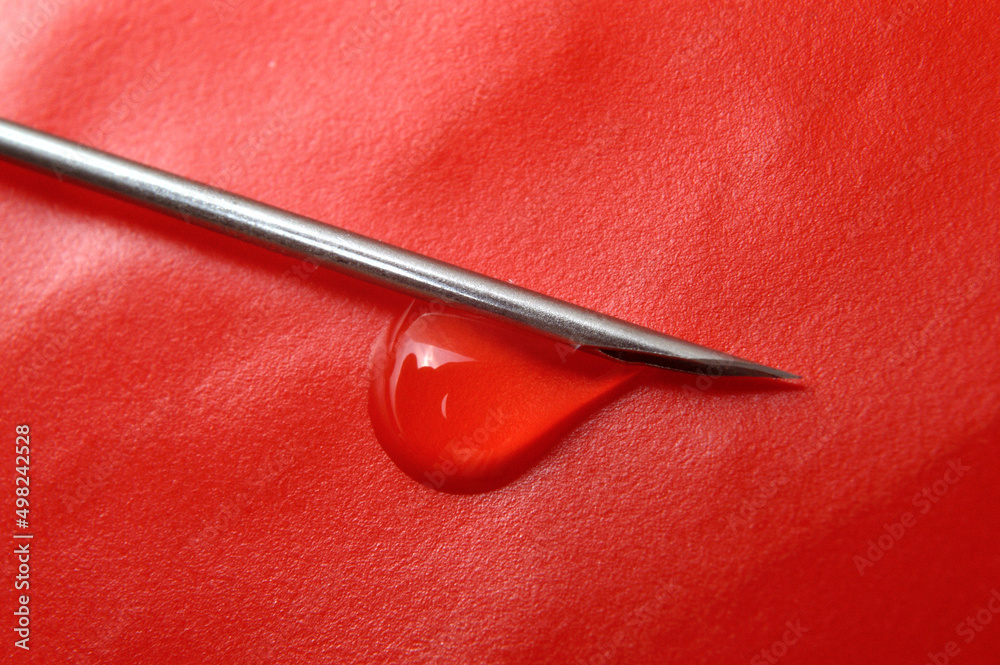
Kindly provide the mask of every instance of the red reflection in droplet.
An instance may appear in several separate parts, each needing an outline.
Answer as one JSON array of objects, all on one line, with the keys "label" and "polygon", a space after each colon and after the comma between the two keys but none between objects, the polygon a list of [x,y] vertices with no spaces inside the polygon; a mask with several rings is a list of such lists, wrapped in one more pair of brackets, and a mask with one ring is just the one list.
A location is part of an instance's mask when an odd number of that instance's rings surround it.
[{"label": "red reflection in droplet", "polygon": [[628,381],[642,371],[639,367],[599,357],[514,327],[426,305],[412,306],[376,350],[370,398],[370,411],[376,435],[391,459],[407,474],[428,487],[454,493],[482,492],[504,485],[520,475],[558,439],[594,410],[621,392]]}]

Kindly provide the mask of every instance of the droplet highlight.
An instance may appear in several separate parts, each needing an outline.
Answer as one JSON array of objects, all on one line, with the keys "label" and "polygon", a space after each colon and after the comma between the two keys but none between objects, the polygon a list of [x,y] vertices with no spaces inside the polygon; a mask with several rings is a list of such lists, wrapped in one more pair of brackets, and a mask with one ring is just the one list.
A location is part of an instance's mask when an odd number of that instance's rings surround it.
[{"label": "droplet highlight", "polygon": [[644,369],[588,353],[516,327],[416,301],[380,341],[375,351],[369,407],[376,436],[390,458],[410,477],[430,488],[451,493],[478,493],[501,487],[524,473],[556,442],[598,408],[621,393]]}]

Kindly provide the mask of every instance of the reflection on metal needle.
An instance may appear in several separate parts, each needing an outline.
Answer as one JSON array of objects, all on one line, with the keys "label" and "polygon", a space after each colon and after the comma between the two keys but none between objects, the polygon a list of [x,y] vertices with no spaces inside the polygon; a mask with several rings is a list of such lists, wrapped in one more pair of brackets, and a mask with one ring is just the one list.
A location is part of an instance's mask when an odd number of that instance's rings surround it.
[{"label": "reflection on metal needle", "polygon": [[66,178],[170,214],[205,227],[290,255],[306,258],[318,264],[425,299],[438,300],[466,310],[502,319],[537,331],[559,341],[627,362],[636,362],[673,370],[735,376],[756,376],[789,379],[797,376],[688,342],[335,227],[7,121],[0,118],[0,157]]}]

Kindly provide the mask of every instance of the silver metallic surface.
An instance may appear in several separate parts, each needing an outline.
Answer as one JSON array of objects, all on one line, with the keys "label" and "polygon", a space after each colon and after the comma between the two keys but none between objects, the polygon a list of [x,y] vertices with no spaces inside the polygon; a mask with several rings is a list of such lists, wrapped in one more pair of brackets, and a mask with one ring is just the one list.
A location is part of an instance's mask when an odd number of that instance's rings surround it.
[{"label": "silver metallic surface", "polygon": [[0,157],[66,178],[170,214],[199,225],[290,255],[306,258],[318,264],[425,299],[438,300],[469,311],[484,314],[524,326],[571,345],[579,346],[628,362],[638,362],[674,370],[736,376],[799,377],[653,331],[651,330],[335,227],[7,121],[0,118]]}]

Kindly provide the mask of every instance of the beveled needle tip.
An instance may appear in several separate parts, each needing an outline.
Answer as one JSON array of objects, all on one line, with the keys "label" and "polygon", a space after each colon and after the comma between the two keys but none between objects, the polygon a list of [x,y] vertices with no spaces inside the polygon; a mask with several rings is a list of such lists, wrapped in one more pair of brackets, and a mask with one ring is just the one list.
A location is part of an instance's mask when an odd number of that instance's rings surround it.
[{"label": "beveled needle tip", "polygon": [[[694,357],[680,357],[671,353],[639,351],[629,349],[607,348],[593,349],[604,355],[624,362],[645,364],[654,367],[676,371],[714,376],[747,377],[759,377],[789,380],[801,379],[797,375],[700,346],[699,350],[705,352]],[[695,346],[686,342],[685,346]]]},{"label": "beveled needle tip", "polygon": [[762,365],[757,365],[752,368],[748,368],[738,376],[753,376],[766,377],[787,380],[798,380],[803,377],[792,373]]},{"label": "beveled needle tip", "polygon": [[794,380],[801,379],[801,376],[774,368],[744,360],[740,360],[740,362],[727,366],[720,366],[724,376],[761,377],[788,380]]}]

